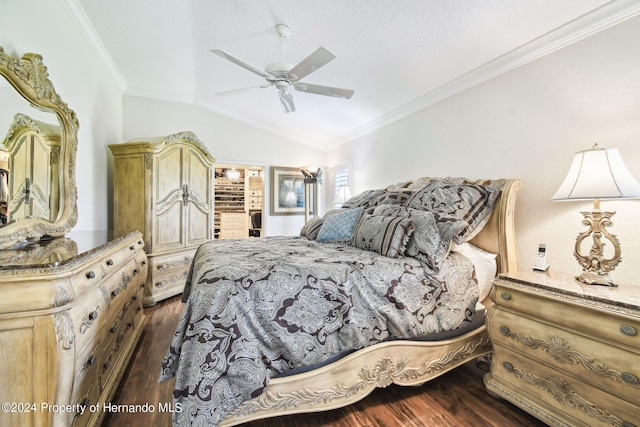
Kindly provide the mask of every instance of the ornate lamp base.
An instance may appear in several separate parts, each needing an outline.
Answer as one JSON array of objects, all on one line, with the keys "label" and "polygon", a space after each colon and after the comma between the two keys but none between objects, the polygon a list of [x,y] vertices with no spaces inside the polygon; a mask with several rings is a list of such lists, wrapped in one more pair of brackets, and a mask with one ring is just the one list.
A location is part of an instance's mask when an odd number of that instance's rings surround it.
[{"label": "ornate lamp base", "polygon": [[[581,212],[584,217],[582,223],[589,228],[577,237],[575,245],[575,256],[583,268],[583,273],[575,278],[580,281],[589,284],[594,285],[617,286],[609,276],[608,274],[621,260],[621,251],[619,242],[616,236],[609,233],[605,228],[612,225],[611,217],[616,212],[602,212],[600,209],[600,200],[595,198],[593,211],[589,212]],[[605,258],[603,253],[605,244],[602,240],[603,236],[612,244],[614,251],[613,256],[609,259]],[[581,243],[589,236],[594,240],[588,255],[581,254]]]},{"label": "ornate lamp base", "polygon": [[576,280],[591,285],[599,285],[616,287],[617,285],[610,276],[606,273],[602,275],[595,273],[586,271],[588,272],[584,272],[578,276],[576,276]]}]

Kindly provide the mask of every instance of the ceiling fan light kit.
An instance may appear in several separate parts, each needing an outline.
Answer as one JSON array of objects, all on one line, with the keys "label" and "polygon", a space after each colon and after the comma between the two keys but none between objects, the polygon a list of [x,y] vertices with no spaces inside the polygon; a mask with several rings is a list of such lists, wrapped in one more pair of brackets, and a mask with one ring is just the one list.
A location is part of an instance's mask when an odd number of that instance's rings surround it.
[{"label": "ceiling fan light kit", "polygon": [[221,50],[215,49],[211,52],[233,63],[266,79],[268,84],[218,93],[215,95],[230,95],[256,89],[260,89],[275,86],[278,90],[283,112],[288,113],[296,111],[294,101],[289,89],[292,87],[298,91],[312,94],[346,99],[350,99],[354,92],[353,90],[305,83],[299,81],[336,58],[332,52],[323,47],[319,48],[295,66],[284,61],[284,39],[292,35],[290,30],[285,24],[277,24],[276,30],[281,39],[281,55],[280,62],[268,64],[263,71]]}]

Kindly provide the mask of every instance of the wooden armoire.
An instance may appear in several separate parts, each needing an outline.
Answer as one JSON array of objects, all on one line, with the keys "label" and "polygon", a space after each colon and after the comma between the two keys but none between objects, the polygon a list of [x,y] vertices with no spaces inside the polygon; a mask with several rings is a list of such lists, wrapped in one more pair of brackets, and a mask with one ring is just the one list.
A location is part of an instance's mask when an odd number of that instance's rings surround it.
[{"label": "wooden armoire", "polygon": [[151,306],[164,299],[181,293],[195,252],[199,245],[213,238],[213,165],[216,160],[193,132],[182,132],[164,137],[140,138],[121,144],[108,145],[114,157],[113,212],[113,230],[116,237],[137,230],[142,232],[149,263],[148,275],[144,291],[143,306]]}]

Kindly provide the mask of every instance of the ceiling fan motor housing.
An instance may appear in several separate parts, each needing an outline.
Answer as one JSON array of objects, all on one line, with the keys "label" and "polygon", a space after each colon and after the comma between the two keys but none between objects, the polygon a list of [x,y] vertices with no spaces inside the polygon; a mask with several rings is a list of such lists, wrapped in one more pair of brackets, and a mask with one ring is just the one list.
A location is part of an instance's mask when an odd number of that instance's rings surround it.
[{"label": "ceiling fan motor housing", "polygon": [[288,72],[293,68],[292,64],[281,62],[274,63],[268,64],[265,68],[265,72],[274,76],[279,80],[281,79],[288,80],[286,79],[296,80],[292,78],[295,76],[287,76]]}]

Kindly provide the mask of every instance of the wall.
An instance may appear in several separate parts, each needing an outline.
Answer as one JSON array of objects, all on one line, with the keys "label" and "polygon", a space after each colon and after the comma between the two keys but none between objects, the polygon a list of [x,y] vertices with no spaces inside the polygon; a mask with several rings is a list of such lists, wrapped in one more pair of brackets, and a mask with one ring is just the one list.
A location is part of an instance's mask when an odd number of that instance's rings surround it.
[{"label": "wall", "polygon": [[[124,96],[124,141],[145,136],[162,136],[188,130],[194,132],[216,158],[218,163],[231,164],[259,165],[265,167],[265,201],[270,201],[270,166],[283,166],[296,167],[324,162],[326,153],[317,149],[256,128],[238,121],[199,107],[174,102],[157,100],[131,96]],[[304,216],[269,216],[269,205],[265,205],[266,218],[262,221],[267,235],[297,235],[304,223]]]},{"label": "wall", "polygon": [[58,95],[77,113],[79,124],[77,162],[78,222],[74,230],[106,230],[108,225],[106,144],[120,141],[122,132],[122,104],[121,89],[104,68],[60,1],[42,0],[1,0],[0,5],[0,44],[8,54],[20,57],[26,53],[33,52],[41,55]]},{"label": "wall", "polygon": [[[519,267],[527,271],[534,264],[538,243],[548,243],[550,269],[574,274],[581,270],[572,254],[577,234],[583,231],[581,210],[592,210],[590,202],[549,202],[565,176],[575,152],[590,148],[595,142],[604,147],[618,147],[632,174],[640,181],[640,54],[640,18],[636,17],[414,114],[353,142],[341,146],[329,152],[328,165],[336,165],[349,158],[353,164],[353,193],[420,176],[465,176],[471,178],[519,178],[524,182],[517,204],[517,232]],[[622,246],[622,262],[613,273],[614,279],[639,285],[640,267],[640,229],[637,224],[640,213],[640,199],[620,202],[602,202],[602,210],[617,210],[610,231],[618,236]]]}]

